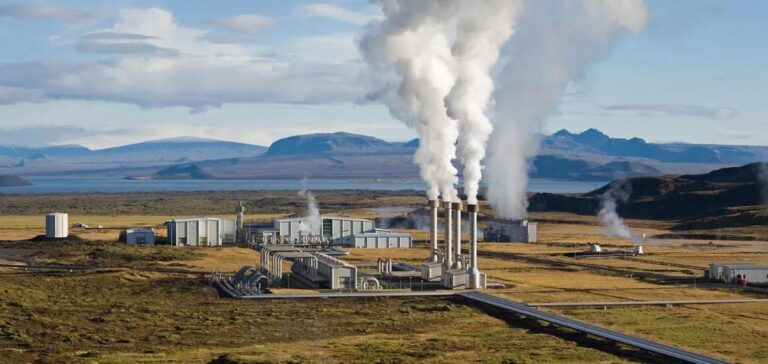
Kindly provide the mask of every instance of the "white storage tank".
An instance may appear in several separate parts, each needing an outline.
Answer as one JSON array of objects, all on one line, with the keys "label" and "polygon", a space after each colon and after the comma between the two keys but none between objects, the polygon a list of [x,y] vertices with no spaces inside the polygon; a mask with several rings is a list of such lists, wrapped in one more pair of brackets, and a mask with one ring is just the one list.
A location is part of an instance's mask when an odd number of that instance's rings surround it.
[{"label": "white storage tank", "polygon": [[56,212],[47,214],[45,220],[46,234],[46,238],[64,238],[68,237],[68,214]]}]

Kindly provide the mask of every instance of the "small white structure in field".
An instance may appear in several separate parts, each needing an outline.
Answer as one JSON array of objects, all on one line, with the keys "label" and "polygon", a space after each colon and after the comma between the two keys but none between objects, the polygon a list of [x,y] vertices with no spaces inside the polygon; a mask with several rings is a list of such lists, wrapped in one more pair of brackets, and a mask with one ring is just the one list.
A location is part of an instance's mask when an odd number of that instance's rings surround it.
[{"label": "small white structure in field", "polygon": [[125,240],[126,244],[131,245],[155,245],[155,232],[153,228],[133,228],[125,231]]},{"label": "small white structure in field", "polygon": [[46,238],[56,239],[67,238],[68,236],[68,213],[62,213],[56,212],[47,214],[45,220],[46,234]]},{"label": "small white structure in field", "polygon": [[602,247],[598,244],[594,243],[596,244],[589,244],[589,252],[592,253],[602,253]]}]

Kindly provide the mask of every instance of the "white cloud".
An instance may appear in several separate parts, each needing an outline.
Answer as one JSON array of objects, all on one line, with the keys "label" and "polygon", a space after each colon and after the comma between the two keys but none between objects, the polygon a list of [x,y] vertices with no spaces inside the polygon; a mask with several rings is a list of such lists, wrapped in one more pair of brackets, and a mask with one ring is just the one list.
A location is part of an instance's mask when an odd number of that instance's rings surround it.
[{"label": "white cloud", "polygon": [[240,15],[228,18],[217,19],[211,22],[211,25],[233,32],[245,33],[249,35],[255,35],[272,26],[276,23],[273,19],[255,14],[242,14]]},{"label": "white cloud", "polygon": [[346,23],[357,25],[364,25],[381,17],[380,15],[375,15],[356,12],[347,9],[338,5],[323,3],[317,3],[304,6],[301,11],[304,16],[330,19]]},{"label": "white cloud", "polygon": [[660,114],[674,116],[700,117],[724,120],[734,118],[737,114],[736,109],[728,107],[717,107],[694,105],[668,104],[619,104],[606,107],[605,109],[611,111],[630,112],[634,112],[636,116],[656,116]]},{"label": "white cloud", "polygon": [[132,103],[146,108],[172,106],[185,106],[196,112],[228,103],[244,102],[249,103],[269,102],[280,103],[319,103],[351,100],[362,92],[356,83],[363,66],[356,63],[332,62],[319,63],[315,60],[303,60],[293,63],[277,60],[265,60],[257,55],[262,50],[255,46],[227,43],[217,43],[207,40],[208,31],[180,26],[169,11],[157,8],[145,9],[128,9],[120,11],[116,22],[111,28],[85,34],[76,46],[81,51],[119,54],[120,58],[109,60],[72,63],[38,62],[0,65],[0,85],[20,90],[29,89],[42,91],[40,97],[65,99],[102,100]]},{"label": "white cloud", "polygon": [[24,4],[12,4],[8,5],[0,6],[0,17],[9,17],[19,19],[48,20],[58,20],[67,22],[78,23],[88,21],[94,19],[94,15],[88,12],[71,8],[49,5],[45,6]]}]

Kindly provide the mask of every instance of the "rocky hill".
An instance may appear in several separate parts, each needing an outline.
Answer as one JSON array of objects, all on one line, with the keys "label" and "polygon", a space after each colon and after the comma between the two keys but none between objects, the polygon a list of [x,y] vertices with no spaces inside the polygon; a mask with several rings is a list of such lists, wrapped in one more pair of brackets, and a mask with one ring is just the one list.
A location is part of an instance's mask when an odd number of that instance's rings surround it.
[{"label": "rocky hill", "polygon": [[26,186],[33,185],[28,181],[21,177],[13,175],[0,175],[0,187],[9,187],[22,186]]},{"label": "rocky hill", "polygon": [[281,139],[274,142],[264,155],[268,157],[296,155],[328,154],[351,153],[383,153],[395,151],[398,147],[378,138],[363,135],[341,132],[331,133],[313,134],[294,136]]},{"label": "rocky hill", "polygon": [[759,222],[765,220],[766,200],[768,196],[768,167],[759,162],[739,167],[725,168],[704,174],[694,175],[675,175],[631,178],[625,181],[615,181],[597,190],[583,194],[563,194],[537,193],[529,198],[529,211],[553,211],[568,212],[586,215],[594,215],[599,208],[602,196],[617,184],[623,183],[626,190],[630,192],[628,200],[618,207],[618,213],[626,218],[680,220],[679,228],[692,228],[710,224],[722,225],[726,223],[732,226],[742,226]]},{"label": "rocky hill", "polygon": [[215,179],[214,175],[204,170],[196,165],[195,164],[183,166],[182,165],[169,167],[159,171],[153,175],[153,179]]}]

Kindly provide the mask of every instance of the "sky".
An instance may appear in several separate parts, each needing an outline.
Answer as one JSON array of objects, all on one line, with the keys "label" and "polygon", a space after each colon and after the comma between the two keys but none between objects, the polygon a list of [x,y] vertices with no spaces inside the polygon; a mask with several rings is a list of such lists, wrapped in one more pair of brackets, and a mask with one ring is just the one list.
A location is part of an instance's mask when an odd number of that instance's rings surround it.
[{"label": "sky", "polygon": [[[383,105],[362,102],[370,87],[357,43],[365,28],[382,17],[379,7],[366,1],[218,0],[119,0],[111,1],[89,0],[0,0],[0,145],[23,145],[80,144],[94,149],[148,140],[181,136],[203,137],[266,145],[279,138],[306,133],[345,131],[375,136],[392,142],[412,139],[417,134],[392,117]],[[561,99],[557,114],[548,119],[545,130],[550,133],[563,128],[576,132],[595,127],[614,137],[640,137],[652,142],[673,142],[768,145],[768,112],[764,106],[768,79],[768,24],[762,16],[768,13],[768,1],[647,0],[648,22],[644,32],[620,34],[614,49],[567,89]]]}]

